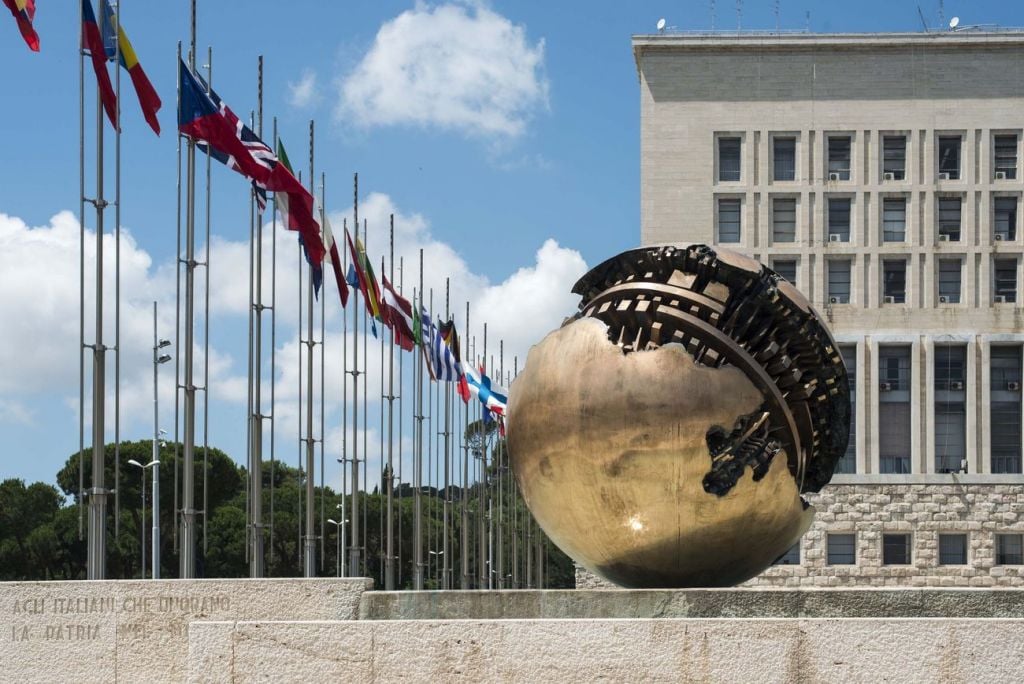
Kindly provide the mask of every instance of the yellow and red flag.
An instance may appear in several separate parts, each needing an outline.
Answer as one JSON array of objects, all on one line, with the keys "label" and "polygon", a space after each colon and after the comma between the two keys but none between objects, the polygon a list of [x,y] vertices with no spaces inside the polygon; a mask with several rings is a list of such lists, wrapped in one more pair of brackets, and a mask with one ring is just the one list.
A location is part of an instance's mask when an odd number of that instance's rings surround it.
[{"label": "yellow and red flag", "polygon": [[35,0],[3,0],[5,5],[9,8],[17,23],[19,29],[25,41],[31,50],[38,52],[40,49],[40,43],[38,35],[34,29],[32,22],[35,14]]},{"label": "yellow and red flag", "polygon": [[160,135],[160,126],[156,115],[162,106],[162,102],[142,68],[133,47],[113,10],[108,0],[102,0],[105,14],[104,28],[104,40],[107,56],[111,58],[118,57],[120,64],[128,73],[135,88],[144,117],[156,134]]}]

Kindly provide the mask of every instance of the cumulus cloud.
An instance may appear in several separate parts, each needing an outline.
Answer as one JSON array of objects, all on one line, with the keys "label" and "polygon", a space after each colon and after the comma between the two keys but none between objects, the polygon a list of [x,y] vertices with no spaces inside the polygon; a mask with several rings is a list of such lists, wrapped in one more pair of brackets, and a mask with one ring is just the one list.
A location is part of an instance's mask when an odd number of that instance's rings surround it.
[{"label": "cumulus cloud", "polygon": [[318,103],[320,99],[320,94],[317,88],[317,78],[315,72],[309,69],[305,69],[302,73],[298,81],[288,83],[288,88],[289,94],[288,101],[291,106],[300,109],[305,109]]},{"label": "cumulus cloud", "polygon": [[517,25],[480,2],[435,5],[419,4],[380,26],[373,44],[358,65],[341,82],[338,116],[365,126],[409,125],[458,131],[468,135],[509,138],[520,135],[537,110],[548,106],[549,83],[544,70],[544,40],[530,41],[523,26]]}]

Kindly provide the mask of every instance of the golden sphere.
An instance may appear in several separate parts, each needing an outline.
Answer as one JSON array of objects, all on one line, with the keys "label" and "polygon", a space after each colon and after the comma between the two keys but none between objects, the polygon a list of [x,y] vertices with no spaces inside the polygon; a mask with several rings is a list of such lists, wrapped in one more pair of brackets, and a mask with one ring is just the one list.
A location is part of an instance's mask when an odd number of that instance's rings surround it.
[{"label": "golden sphere", "polygon": [[[510,462],[526,503],[545,533],[574,560],[598,575],[624,587],[732,586],[755,576],[796,543],[809,526],[814,512],[801,498],[801,490],[820,487],[831,475],[839,445],[845,446],[849,415],[845,369],[833,342],[805,301],[783,282],[783,304],[819,327],[807,333],[813,344],[787,346],[789,362],[763,352],[779,345],[765,342],[765,333],[737,334],[725,319],[737,296],[760,298],[760,306],[779,307],[779,276],[746,258],[696,246],[636,249],[593,269],[573,290],[585,296],[579,315],[531,349],[526,366],[511,387],[508,417]],[[766,284],[767,291],[741,291],[739,273]],[[717,275],[703,278],[700,264],[711,259]],[[720,315],[702,315],[690,302],[699,301]],[[670,325],[681,311],[697,320]],[[776,334],[792,334],[785,322]]]}]

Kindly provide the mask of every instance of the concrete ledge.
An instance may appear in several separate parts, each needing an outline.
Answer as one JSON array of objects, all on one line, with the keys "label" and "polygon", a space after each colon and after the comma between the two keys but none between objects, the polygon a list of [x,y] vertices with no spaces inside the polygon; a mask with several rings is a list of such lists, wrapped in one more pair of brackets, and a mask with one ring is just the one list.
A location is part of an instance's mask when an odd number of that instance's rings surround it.
[{"label": "concrete ledge", "polygon": [[1024,618],[1024,589],[899,588],[803,588],[799,589],[749,588],[727,589],[655,590],[569,590],[366,592],[360,600],[359,617],[364,620],[536,619],[649,618],[884,618]]},{"label": "concrete ledge", "polygon": [[1019,682],[1024,666],[1024,620],[850,619],[639,619],[631,620],[506,620],[193,623],[189,636],[189,682],[245,682],[266,679],[283,682],[336,681],[370,682],[407,681],[652,681],[791,682],[908,681]]},{"label": "concrete ledge", "polygon": [[180,681],[185,677],[190,623],[195,620],[250,620],[351,619],[357,617],[360,594],[373,587],[371,579],[286,579],[256,580],[202,580],[22,582],[0,583],[0,680],[26,682]]}]

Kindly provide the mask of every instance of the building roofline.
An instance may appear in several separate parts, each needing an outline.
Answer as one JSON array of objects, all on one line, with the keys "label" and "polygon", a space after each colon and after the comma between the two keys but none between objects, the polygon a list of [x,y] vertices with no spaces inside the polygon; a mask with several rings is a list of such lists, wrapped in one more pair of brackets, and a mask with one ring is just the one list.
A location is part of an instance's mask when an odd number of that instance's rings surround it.
[{"label": "building roofline", "polygon": [[700,51],[705,50],[726,51],[772,50],[781,51],[811,51],[831,48],[874,49],[924,48],[991,47],[1024,48],[1024,28],[888,33],[831,33],[752,31],[733,32],[672,32],[649,34],[634,34],[631,38],[634,59],[639,79],[642,54],[649,51]]}]

